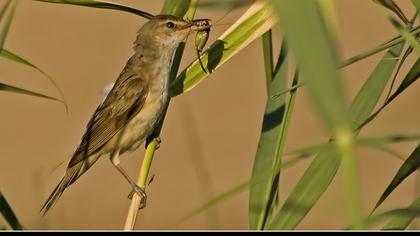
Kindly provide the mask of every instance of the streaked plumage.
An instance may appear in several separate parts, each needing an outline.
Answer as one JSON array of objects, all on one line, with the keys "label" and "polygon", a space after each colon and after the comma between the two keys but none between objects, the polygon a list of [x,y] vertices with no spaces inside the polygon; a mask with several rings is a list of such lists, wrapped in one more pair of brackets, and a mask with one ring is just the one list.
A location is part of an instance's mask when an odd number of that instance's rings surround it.
[{"label": "streaked plumage", "polygon": [[85,133],[79,146],[73,155],[69,163],[65,174],[44,205],[41,210],[45,214],[56,202],[67,187],[73,183],[95,163],[99,157],[105,154],[111,154],[112,162],[120,169],[118,155],[126,151],[137,148],[151,133],[161,117],[166,102],[168,98],[168,82],[171,63],[176,48],[186,37],[191,30],[199,30],[193,22],[189,22],[170,16],[163,15],[154,17],[139,30],[137,39],[134,47],[135,53],[129,60],[106,98],[96,110],[88,124]]}]

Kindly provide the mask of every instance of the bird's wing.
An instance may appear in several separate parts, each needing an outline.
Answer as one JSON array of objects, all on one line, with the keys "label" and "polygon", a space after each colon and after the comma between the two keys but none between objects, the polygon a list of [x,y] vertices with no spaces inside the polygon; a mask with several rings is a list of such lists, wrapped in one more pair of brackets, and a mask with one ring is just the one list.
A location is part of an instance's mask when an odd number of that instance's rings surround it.
[{"label": "bird's wing", "polygon": [[148,93],[148,87],[146,81],[134,75],[120,82],[118,81],[105,100],[97,109],[87,126],[87,130],[83,137],[80,145],[70,162],[68,167],[71,167],[98,151],[102,147],[110,140],[142,109]]}]

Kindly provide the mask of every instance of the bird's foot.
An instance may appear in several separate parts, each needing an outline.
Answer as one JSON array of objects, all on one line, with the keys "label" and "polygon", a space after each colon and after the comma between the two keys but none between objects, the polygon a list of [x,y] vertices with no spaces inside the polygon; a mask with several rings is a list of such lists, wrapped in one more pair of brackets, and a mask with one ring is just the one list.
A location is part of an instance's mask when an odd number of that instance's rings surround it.
[{"label": "bird's foot", "polygon": [[146,203],[147,197],[146,193],[144,189],[136,185],[132,187],[134,188],[133,189],[128,196],[128,197],[131,201],[134,196],[134,194],[136,194],[141,198],[140,203],[139,209],[142,209],[146,207]]},{"label": "bird's foot", "polygon": [[154,139],[157,143],[155,150],[156,148],[156,150],[160,148],[160,145],[162,141],[160,137],[160,136]]},{"label": "bird's foot", "polygon": [[155,141],[157,144],[155,148],[156,150],[160,148],[160,145],[162,141],[161,140],[160,136],[153,138],[155,136],[151,136],[147,137],[145,144],[145,148],[147,149],[149,145],[152,141]]}]

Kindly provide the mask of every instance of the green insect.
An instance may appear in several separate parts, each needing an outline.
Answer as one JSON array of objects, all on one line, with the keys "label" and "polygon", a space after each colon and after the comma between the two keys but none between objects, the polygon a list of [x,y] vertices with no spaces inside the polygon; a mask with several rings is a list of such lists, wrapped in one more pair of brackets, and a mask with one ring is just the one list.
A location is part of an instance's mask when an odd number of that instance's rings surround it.
[{"label": "green insect", "polygon": [[201,67],[204,72],[209,73],[205,68],[201,59],[202,53],[205,46],[209,38],[210,30],[210,20],[204,20],[206,21],[201,21],[202,27],[204,27],[204,29],[197,31],[195,39],[195,44],[197,56]]}]

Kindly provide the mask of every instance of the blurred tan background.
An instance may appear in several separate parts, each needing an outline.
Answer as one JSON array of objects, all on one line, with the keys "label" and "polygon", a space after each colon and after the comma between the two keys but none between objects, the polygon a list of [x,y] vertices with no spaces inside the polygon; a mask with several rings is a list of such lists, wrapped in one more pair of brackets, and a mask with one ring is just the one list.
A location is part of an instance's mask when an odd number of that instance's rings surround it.
[{"label": "blurred tan background", "polygon": [[[42,99],[7,93],[0,93],[0,187],[23,224],[29,229],[122,229],[129,203],[127,197],[130,187],[105,157],[64,194],[56,206],[45,218],[37,213],[65,170],[65,164],[52,172],[60,162],[67,161],[78,144],[90,117],[102,98],[100,90],[116,78],[132,53],[132,46],[137,30],[146,20],[130,14],[107,10],[49,4],[25,0],[20,2],[6,43],[6,47],[39,66],[53,77],[64,91],[71,111],[68,115],[60,104]],[[154,181],[148,188],[148,204],[136,225],[136,229],[248,229],[248,191],[244,192],[180,224],[173,225],[178,219],[213,196],[249,178],[259,136],[265,103],[265,85],[260,39],[214,73],[194,90],[173,100],[162,133],[163,142],[153,164]],[[370,0],[338,0],[343,58],[347,58],[394,37],[397,33],[376,6]],[[420,83],[416,83],[376,119],[363,133],[363,137],[397,134],[415,134],[420,132]],[[370,210],[399,167],[401,161],[383,152],[361,147],[358,151],[359,179],[366,214]],[[287,144],[287,150],[325,142],[328,137],[303,89],[299,94]],[[339,229],[346,225],[339,177],[298,228],[300,229]],[[58,95],[53,87],[36,71],[1,59],[0,81],[52,95]],[[365,80],[380,57],[379,55],[344,69],[350,99]],[[386,201],[380,211],[408,205],[419,193],[420,182],[411,177]],[[309,161],[304,161],[282,173],[280,199],[285,198],[308,165]],[[163,0],[125,0],[116,2],[132,6],[155,14],[159,12]],[[144,150],[140,149],[123,157],[123,166],[136,178]],[[210,42],[216,39],[247,8],[242,8],[232,12],[222,20],[223,26],[213,27]],[[217,20],[225,15],[224,11],[200,9],[197,16]],[[402,156],[407,156],[415,147],[415,143],[392,145]],[[183,61],[184,66],[195,58],[191,41]],[[415,11],[408,0],[397,1],[410,16]],[[0,216],[0,225],[5,223]]]}]

